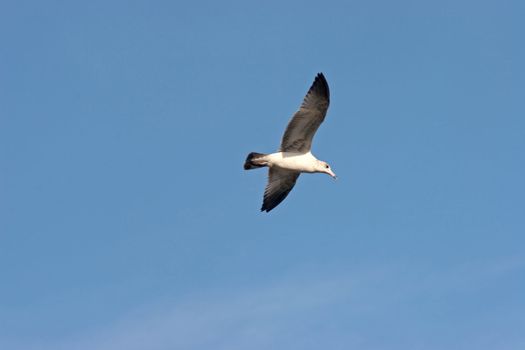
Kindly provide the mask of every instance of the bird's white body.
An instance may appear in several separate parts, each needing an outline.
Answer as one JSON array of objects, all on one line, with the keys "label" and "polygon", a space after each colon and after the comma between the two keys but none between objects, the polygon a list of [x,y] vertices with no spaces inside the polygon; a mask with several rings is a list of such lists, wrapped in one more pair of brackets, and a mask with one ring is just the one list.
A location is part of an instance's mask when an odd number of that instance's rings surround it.
[{"label": "bird's white body", "polygon": [[267,160],[269,167],[278,167],[283,169],[292,170],[300,172],[310,173],[314,173],[318,167],[318,159],[309,152],[302,153],[294,152],[278,152],[266,155],[265,160]]}]

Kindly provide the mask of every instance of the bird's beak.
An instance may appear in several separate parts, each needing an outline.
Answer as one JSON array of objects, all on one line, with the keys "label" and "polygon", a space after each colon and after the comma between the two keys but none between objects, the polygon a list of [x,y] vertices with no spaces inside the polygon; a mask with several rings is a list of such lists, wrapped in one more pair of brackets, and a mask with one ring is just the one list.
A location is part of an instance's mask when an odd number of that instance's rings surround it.
[{"label": "bird's beak", "polygon": [[331,176],[336,180],[337,180],[337,177],[335,173],[330,169],[329,168],[327,173]]}]

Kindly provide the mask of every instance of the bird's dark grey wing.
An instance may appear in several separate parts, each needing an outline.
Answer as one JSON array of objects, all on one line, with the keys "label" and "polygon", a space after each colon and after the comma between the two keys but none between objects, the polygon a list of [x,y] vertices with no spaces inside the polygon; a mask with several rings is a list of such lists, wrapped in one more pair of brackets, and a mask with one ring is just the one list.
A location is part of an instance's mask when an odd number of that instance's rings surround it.
[{"label": "bird's dark grey wing", "polygon": [[288,124],[282,139],[281,144],[280,151],[285,152],[305,152],[310,151],[313,137],[318,128],[325,118],[329,104],[329,89],[328,84],[323,74],[319,73],[316,77],[313,83],[305,97],[299,110],[294,115]]},{"label": "bird's dark grey wing", "polygon": [[295,185],[296,181],[300,174],[300,172],[279,168],[272,168],[269,169],[268,182],[266,188],[265,188],[263,204],[260,210],[268,212],[274,208],[283,201]]}]

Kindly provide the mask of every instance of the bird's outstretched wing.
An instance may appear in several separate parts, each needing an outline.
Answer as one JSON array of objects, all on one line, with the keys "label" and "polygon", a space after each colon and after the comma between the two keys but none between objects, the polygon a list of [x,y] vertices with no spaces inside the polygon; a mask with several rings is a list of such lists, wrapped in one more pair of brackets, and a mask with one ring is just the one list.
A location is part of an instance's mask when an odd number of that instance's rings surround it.
[{"label": "bird's outstretched wing", "polygon": [[266,188],[265,188],[263,204],[260,210],[268,212],[274,208],[283,201],[295,185],[296,181],[300,174],[300,172],[279,168],[273,167],[269,169],[268,182]]},{"label": "bird's outstretched wing", "polygon": [[323,74],[319,73],[316,77],[313,83],[305,97],[299,110],[294,115],[288,124],[282,139],[281,144],[280,151],[285,152],[306,152],[310,151],[313,137],[318,128],[325,118],[329,103],[329,89],[328,84]]}]

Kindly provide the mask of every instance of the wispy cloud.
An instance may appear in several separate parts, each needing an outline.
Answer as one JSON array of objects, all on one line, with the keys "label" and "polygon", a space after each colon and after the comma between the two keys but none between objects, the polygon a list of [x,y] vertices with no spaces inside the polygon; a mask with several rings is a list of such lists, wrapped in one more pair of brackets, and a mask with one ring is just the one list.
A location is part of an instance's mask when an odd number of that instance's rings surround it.
[{"label": "wispy cloud", "polygon": [[317,309],[337,304],[351,291],[352,282],[345,278],[318,280],[313,281],[297,280],[283,280],[262,287],[198,297],[193,300],[179,301],[156,307],[151,310],[130,315],[127,319],[108,330],[93,337],[94,342],[83,340],[83,349],[93,349],[93,345],[102,350],[127,349],[226,349],[267,349],[277,339],[283,340],[299,336],[305,327],[304,320],[310,316],[315,315]]},{"label": "wispy cloud", "polygon": [[[324,271],[293,273],[279,280],[261,285],[204,294],[184,300],[170,300],[143,307],[124,316],[118,321],[100,330],[47,344],[27,344],[10,344],[12,349],[50,349],[107,350],[228,349],[287,349],[291,348],[316,349],[322,344],[332,349],[357,347],[361,349],[381,349],[381,341],[373,338],[374,333],[383,334],[388,339],[388,330],[375,328],[366,322],[374,322],[380,327],[396,322],[400,323],[391,325],[393,332],[404,322],[406,327],[413,327],[412,323],[426,321],[416,317],[403,320],[397,313],[414,313],[418,306],[412,305],[414,300],[438,295],[443,296],[460,290],[467,293],[503,275],[525,269],[524,259],[510,258],[487,262],[469,263],[444,271],[426,274],[423,268],[412,268],[402,265],[374,268],[368,267],[352,271],[328,269]],[[435,348],[426,341],[426,349]],[[418,335],[413,334],[413,345]],[[392,337],[404,337],[395,333]],[[514,343],[524,342],[518,338]]]}]

